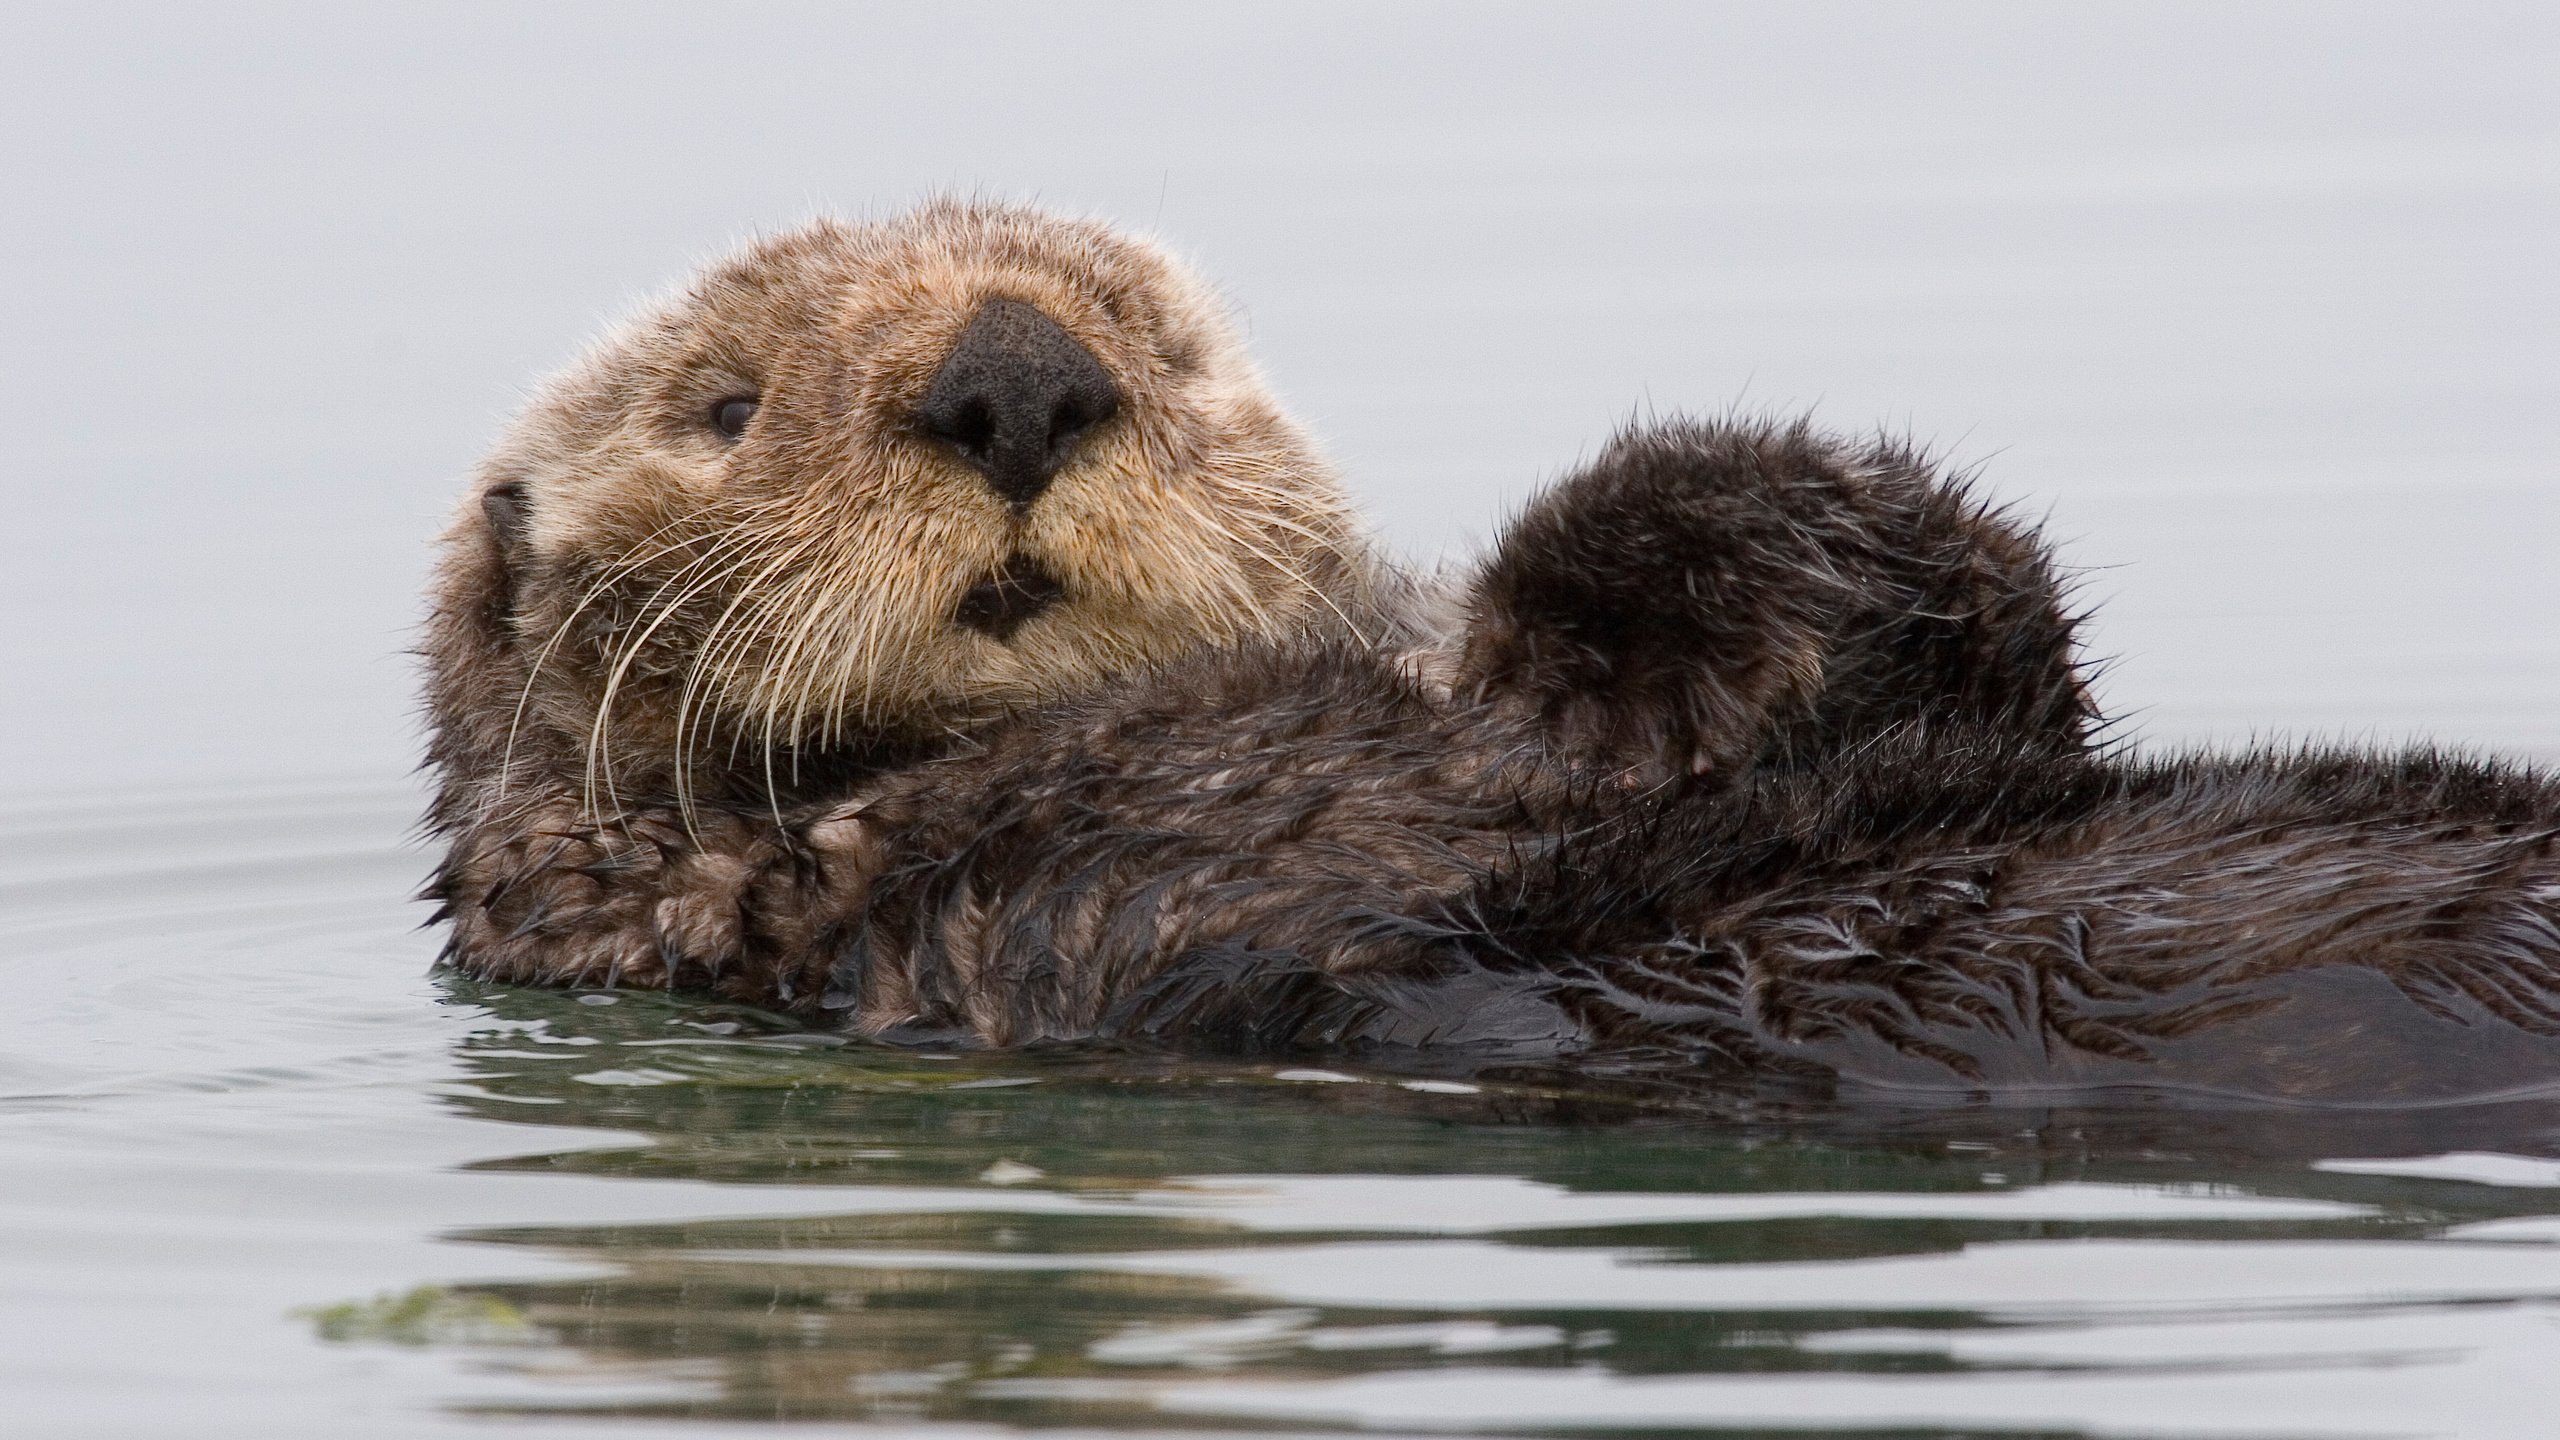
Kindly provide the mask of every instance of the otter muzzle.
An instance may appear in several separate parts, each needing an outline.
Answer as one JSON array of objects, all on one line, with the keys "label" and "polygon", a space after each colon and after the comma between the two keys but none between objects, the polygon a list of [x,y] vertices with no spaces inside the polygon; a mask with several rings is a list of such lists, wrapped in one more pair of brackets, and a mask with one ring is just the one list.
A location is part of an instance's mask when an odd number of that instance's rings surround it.
[{"label": "otter muzzle", "polygon": [[1083,436],[1118,411],[1119,392],[1098,360],[1066,330],[1034,306],[1015,300],[994,298],[981,306],[936,374],[915,414],[919,428],[951,445],[1016,512],[1027,510],[1071,457]]}]

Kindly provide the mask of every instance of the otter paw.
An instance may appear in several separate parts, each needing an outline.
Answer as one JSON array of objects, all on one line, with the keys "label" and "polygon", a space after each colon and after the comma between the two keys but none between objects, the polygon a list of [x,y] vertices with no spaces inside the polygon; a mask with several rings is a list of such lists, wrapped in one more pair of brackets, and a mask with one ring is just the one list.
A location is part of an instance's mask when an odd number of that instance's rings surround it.
[{"label": "otter paw", "polygon": [[1866,539],[1835,455],[1804,428],[1675,424],[1620,436],[1595,462],[1537,499],[1506,531],[1473,582],[1456,690],[1503,708],[1527,711],[1574,759],[1652,779],[1720,770],[1746,762],[1761,748],[1778,713],[1808,708],[1822,688],[1827,657],[1845,618],[1868,600]]},{"label": "otter paw", "polygon": [[662,897],[657,900],[652,917],[658,956],[668,985],[695,983],[720,976],[743,960],[747,942],[744,905],[758,874],[758,864],[748,856],[726,853],[688,855],[666,868]]},{"label": "otter paw", "polygon": [[511,983],[576,984],[657,984],[661,973],[650,917],[654,888],[665,863],[654,847],[619,843],[588,828],[548,827],[452,856],[431,887],[452,923],[444,960],[475,977]]},{"label": "otter paw", "polygon": [[760,856],[745,883],[741,905],[758,939],[780,967],[796,974],[805,967],[813,978],[825,969],[817,963],[824,936],[833,928],[858,921],[884,853],[880,822],[859,802],[830,807],[795,823]]},{"label": "otter paw", "polygon": [[691,829],[648,821],[605,826],[552,824],[453,858],[431,888],[454,925],[444,959],[476,977],[513,983],[669,988],[707,984],[738,965],[748,944],[745,905],[774,847],[749,825],[721,816]]}]

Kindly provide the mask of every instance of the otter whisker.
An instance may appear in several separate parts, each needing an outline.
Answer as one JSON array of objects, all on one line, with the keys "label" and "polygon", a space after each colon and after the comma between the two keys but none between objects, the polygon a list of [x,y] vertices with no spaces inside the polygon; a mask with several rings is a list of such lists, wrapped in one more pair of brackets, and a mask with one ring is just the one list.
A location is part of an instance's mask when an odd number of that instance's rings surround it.
[{"label": "otter whisker", "polygon": [[711,718],[710,706],[694,711],[702,683],[715,678],[725,685],[728,678],[728,657],[753,640],[753,625],[743,626],[732,633],[732,622],[762,596],[762,588],[820,542],[821,537],[810,534],[769,560],[746,584],[739,586],[696,648],[680,694],[677,715],[677,756],[676,779],[680,810],[690,830],[692,811],[690,760],[691,740],[696,724],[709,725]]},{"label": "otter whisker", "polygon": [[[891,571],[885,593],[860,609],[856,617],[857,627],[837,655],[838,680],[834,713],[840,720],[858,661],[867,654],[875,657],[873,673],[907,675],[914,673],[915,650],[924,632],[922,627],[910,625],[896,630],[887,629],[891,616],[918,613],[918,599],[910,595],[908,577],[903,571]],[[876,683],[864,686],[856,703],[858,721],[869,727],[887,719],[873,712],[880,687]],[[936,537],[910,533],[901,542],[919,548],[933,545]]]},{"label": "otter whisker", "polygon": [[[764,607],[777,623],[770,627],[779,650],[771,655],[754,698],[795,745],[832,745],[841,737],[847,701],[857,672],[868,669],[876,682],[862,687],[857,718],[871,725],[877,677],[903,672],[918,637],[917,627],[883,630],[890,618],[911,611],[900,570],[870,576],[850,555],[839,555],[829,565],[806,575]],[[854,609],[852,631],[844,633],[845,596],[865,595],[867,588],[852,582],[865,578],[887,581],[888,593],[867,595],[868,602]],[[886,541],[892,548],[925,549],[933,545],[933,537],[911,535]],[[830,652],[824,664],[809,663],[806,658],[813,646]],[[833,631],[831,643],[819,638]]]},{"label": "otter whisker", "polygon": [[[618,812],[623,804],[612,778],[610,762],[610,720],[617,695],[631,667],[650,639],[687,603],[725,578],[722,573],[712,572],[695,579],[680,595],[659,605],[656,614],[620,650],[609,673],[590,726],[586,757],[584,799],[592,811],[596,782],[601,774],[609,800]],[[661,596],[674,582],[673,577],[656,592]]]},{"label": "otter whisker", "polygon": [[[718,566],[745,546],[748,538],[734,533],[716,538],[704,553],[661,580],[655,589],[638,603],[636,610],[645,615],[672,590],[708,567]],[[663,605],[651,623],[617,650],[615,662],[616,681],[644,638],[705,584],[718,584],[722,576],[717,573],[708,573],[685,595]],[[590,721],[589,749],[597,744],[599,727],[608,726],[614,687],[611,683]],[[591,753],[589,780],[583,791],[592,809],[593,757]]]},{"label": "otter whisker", "polygon": [[[792,577],[777,596],[756,590],[756,606],[738,632],[738,640],[719,661],[723,678],[734,685],[735,667],[751,648],[762,647],[766,657],[742,699],[749,709],[761,714],[762,761],[768,801],[779,824],[779,782],[773,771],[773,753],[786,738],[794,742],[793,779],[798,782],[798,716],[781,734],[781,694],[774,688],[777,675],[788,676],[795,666],[798,643],[808,627],[810,606],[802,604],[802,595],[834,588],[835,571],[825,565]],[[780,640],[781,626],[797,617],[790,642]],[[769,567],[757,582],[758,588],[777,571]],[[818,538],[812,536],[791,553],[795,555]]]},{"label": "otter whisker", "polygon": [[[681,728],[688,732],[697,724],[707,727],[714,719],[714,708],[697,700],[701,686],[736,695],[742,665],[750,652],[760,647],[770,651],[774,599],[769,586],[825,541],[822,535],[809,535],[790,545],[739,588],[700,648],[686,679],[685,704],[700,706]],[[780,824],[778,787],[771,772],[771,753],[777,741],[768,723],[762,737],[767,800]],[[760,666],[740,700],[751,713],[766,710],[760,697],[765,674]],[[733,730],[729,763],[736,764],[738,747],[746,739],[744,732]],[[786,596],[809,581],[805,571],[785,584]]]},{"label": "otter whisker", "polygon": [[[1195,507],[1194,513],[1231,543],[1262,560],[1292,583],[1318,599],[1339,619],[1350,633],[1363,644],[1373,643],[1364,628],[1328,594],[1309,577],[1275,553],[1249,541],[1222,517],[1198,512]],[[1256,605],[1257,619],[1267,623],[1267,611]]]},{"label": "otter whisker", "polygon": [[664,546],[643,557],[633,558],[635,553],[650,542],[703,513],[697,509],[667,522],[628,549],[612,563],[599,568],[600,574],[553,629],[532,660],[514,706],[502,750],[494,791],[489,800],[490,809],[502,802],[511,781],[515,753],[525,713],[546,665],[579,619],[621,577],[637,570],[640,566],[699,540],[700,536],[688,536]]},{"label": "otter whisker", "polygon": [[[1222,483],[1222,488],[1235,496],[1263,501],[1276,508],[1247,510],[1237,507],[1239,515],[1294,532],[1327,553],[1356,565],[1362,557],[1354,519],[1346,507],[1315,502],[1329,487],[1312,483],[1298,471],[1263,466],[1238,468],[1244,472]],[[1294,511],[1325,521],[1329,529],[1320,530],[1290,514]],[[1286,485],[1273,483],[1275,478],[1287,481]]]},{"label": "otter whisker", "polygon": [[[700,519],[707,509],[699,507],[665,523],[598,570],[597,576],[548,636],[530,666],[513,711],[501,763],[500,790],[502,794],[526,708],[546,665],[583,614],[622,578],[637,571],[642,566],[703,539],[701,534],[688,535],[642,555],[638,553],[651,541],[683,525]],[[714,536],[713,548],[669,577],[671,582],[714,558],[726,540]]]}]

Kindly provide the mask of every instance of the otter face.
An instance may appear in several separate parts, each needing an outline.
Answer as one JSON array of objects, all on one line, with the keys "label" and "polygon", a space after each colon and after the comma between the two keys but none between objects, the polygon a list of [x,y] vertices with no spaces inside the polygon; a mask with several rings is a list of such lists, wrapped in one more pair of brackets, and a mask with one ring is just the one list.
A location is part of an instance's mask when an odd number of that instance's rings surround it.
[{"label": "otter face", "polygon": [[1369,567],[1331,471],[1266,391],[1209,289],[1156,247],[1098,226],[1016,208],[939,202],[882,224],[820,222],[752,245],[615,334],[543,391],[489,459],[460,527],[496,559],[508,644],[523,651],[518,717],[585,740],[589,784],[703,783],[704,771],[946,731],[1195,648],[1340,626],[1357,611]]}]

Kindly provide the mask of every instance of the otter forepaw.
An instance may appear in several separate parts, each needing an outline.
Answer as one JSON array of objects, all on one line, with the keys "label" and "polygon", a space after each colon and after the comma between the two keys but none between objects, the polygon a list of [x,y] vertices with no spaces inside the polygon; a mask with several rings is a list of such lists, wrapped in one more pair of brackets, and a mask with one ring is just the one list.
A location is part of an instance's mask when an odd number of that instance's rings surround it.
[{"label": "otter forepaw", "polygon": [[666,868],[664,894],[655,904],[652,921],[665,984],[717,977],[739,965],[745,954],[747,942],[744,907],[760,867],[747,856],[731,853],[688,855]]},{"label": "otter forepaw", "polygon": [[1834,451],[1804,427],[1680,423],[1620,436],[1597,460],[1535,500],[1506,531],[1472,586],[1457,688],[1461,694],[1532,712],[1576,758],[1652,776],[1702,773],[1744,763],[1760,748],[1773,712],[1809,706],[1820,691],[1831,638],[1862,597],[1854,551],[1863,543]]},{"label": "otter forepaw", "polygon": [[805,989],[816,987],[823,975],[821,938],[833,928],[858,920],[883,853],[880,822],[859,802],[838,805],[794,821],[763,854],[746,884],[742,907],[765,946],[785,968],[800,974]]},{"label": "otter forepaw", "polygon": [[749,940],[745,906],[775,847],[735,819],[716,816],[705,830],[643,821],[611,825],[548,823],[518,831],[514,839],[459,849],[430,888],[444,903],[453,928],[445,959],[469,974],[503,982],[667,988],[704,985],[740,966]]},{"label": "otter forepaw", "polygon": [[663,983],[648,905],[664,861],[651,847],[612,843],[592,831],[545,827],[503,842],[456,850],[430,887],[452,925],[443,959],[474,977],[512,983],[646,985]]}]

